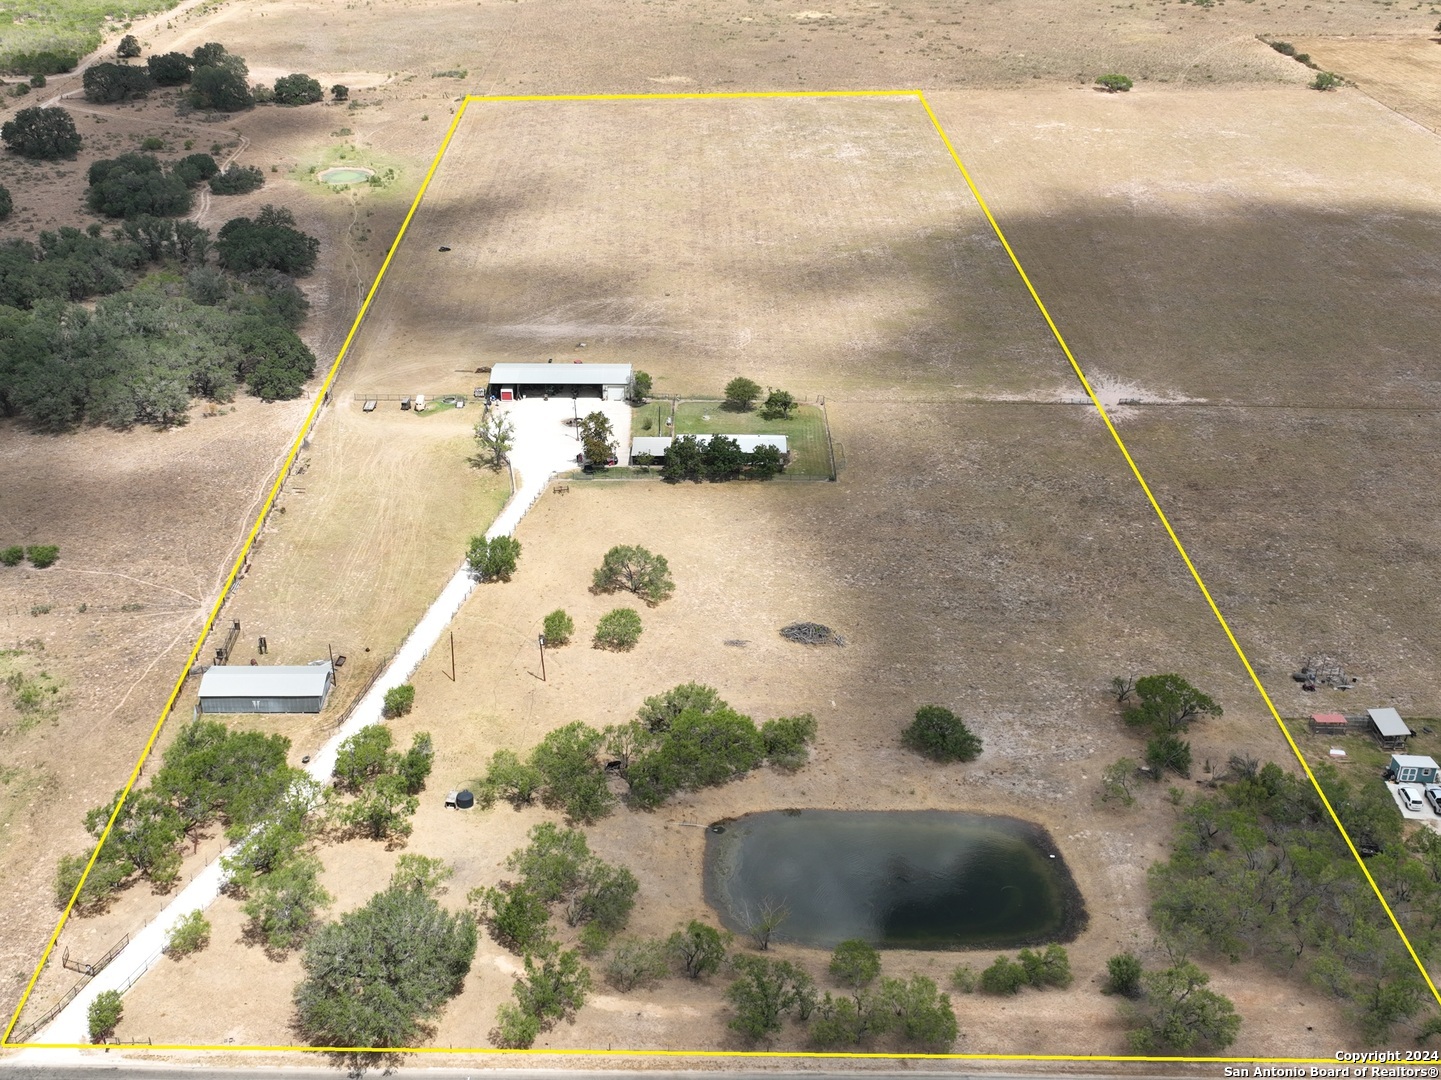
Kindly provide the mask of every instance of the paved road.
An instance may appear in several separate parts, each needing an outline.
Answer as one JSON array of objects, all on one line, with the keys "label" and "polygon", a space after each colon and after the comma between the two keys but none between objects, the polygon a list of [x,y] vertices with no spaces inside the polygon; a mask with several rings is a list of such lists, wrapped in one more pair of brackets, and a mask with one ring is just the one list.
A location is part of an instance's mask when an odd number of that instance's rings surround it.
[{"label": "paved road", "polygon": [[[470,1070],[405,1067],[383,1074],[379,1069],[367,1075],[377,1078],[387,1076],[402,1080],[598,1080],[717,1080],[775,1080],[779,1077],[803,1075],[808,1080],[913,1080],[942,1076],[949,1080],[990,1080],[1055,1075],[1038,1070],[1024,1071],[1010,1067],[1003,1073],[984,1073],[936,1068],[932,1063],[918,1063],[916,1068],[897,1073],[876,1072],[863,1067],[850,1071],[788,1073],[779,1069],[765,1072],[717,1072],[650,1071],[640,1072],[578,1069],[495,1069],[483,1066]],[[346,1074],[332,1067],[258,1067],[252,1070],[209,1068],[203,1065],[92,1064],[34,1066],[0,1064],[0,1075],[12,1080],[184,1080],[202,1072],[206,1080],[336,1080]],[[1157,1080],[1132,1073],[1122,1078],[1090,1074],[1086,1080]]]}]

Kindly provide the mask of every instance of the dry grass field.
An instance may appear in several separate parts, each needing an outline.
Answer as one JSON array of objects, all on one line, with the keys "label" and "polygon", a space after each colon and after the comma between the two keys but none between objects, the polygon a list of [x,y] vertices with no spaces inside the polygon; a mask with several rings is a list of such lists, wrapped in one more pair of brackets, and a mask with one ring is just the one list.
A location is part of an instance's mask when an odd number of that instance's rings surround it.
[{"label": "dry grass field", "polygon": [[[703,676],[757,718],[811,708],[823,721],[818,760],[794,780],[766,774],[677,808],[698,816],[797,804],[833,805],[863,783],[889,806],[995,807],[1047,821],[1091,902],[1092,928],[1073,948],[1078,988],[1003,1004],[958,998],[966,1051],[1034,1050],[1048,1033],[1085,1028],[1062,1052],[1116,1051],[1115,1008],[1087,981],[1114,947],[1150,948],[1142,877],[1170,815],[1158,793],[1133,812],[1094,812],[1097,769],[1138,744],[1120,731],[1099,689],[1115,670],[1181,669],[1222,699],[1227,718],[1196,733],[1196,759],[1288,753],[1094,415],[1074,405],[1075,383],[917,105],[898,101],[472,106],[283,505],[226,615],[266,628],[290,660],[335,643],[352,658],[341,698],[399,638],[498,493],[457,463],[469,414],[361,416],[348,396],[457,375],[472,359],[613,358],[651,371],[662,393],[713,393],[734,373],[826,398],[850,465],[840,484],[710,490],[618,485],[545,500],[524,525],[521,575],[468,605],[455,687],[429,661],[412,725],[434,730],[449,779],[469,779],[494,745],[525,746],[569,718],[617,721],[657,688]],[[148,52],[221,40],[261,78],[300,69],[356,88],[354,108],[261,109],[214,124],[177,120],[168,100],[96,108],[67,97],[88,144],[77,163],[0,165],[17,205],[0,238],[89,220],[80,208],[87,165],[158,133],[177,154],[186,138],[266,170],[264,190],[199,209],[210,228],[269,201],[287,205],[324,244],[305,335],[325,364],[333,357],[462,93],[923,87],[1083,365],[1119,409],[1120,428],[1284,714],[1338,703],[1299,692],[1286,676],[1303,654],[1330,651],[1362,677],[1363,702],[1438,716],[1432,439],[1437,241],[1436,8],[1367,2],[1083,5],[1066,9],[953,1],[763,10],[735,1],[673,5],[233,0],[138,26]],[[59,542],[63,561],[50,571],[0,570],[0,644],[22,643],[65,687],[58,721],[27,730],[0,700],[0,1002],[13,1005],[52,926],[50,868],[85,841],[78,816],[123,783],[307,404],[266,406],[247,400],[179,431],[40,437],[0,424],[0,542]],[[127,999],[128,1031],[144,1038],[287,1041],[283,989],[296,973],[236,944],[240,917],[221,901],[213,950],[141,983]],[[584,626],[607,605],[580,590],[606,544],[639,539],[669,553],[682,586],[630,658],[567,649],[543,687],[526,670],[538,616],[564,602]],[[658,932],[698,908],[695,832],[622,812],[594,831],[593,844],[642,876],[641,930]],[[669,987],[640,1004],[602,995],[554,1045],[605,1045],[624,1025],[628,1045],[726,1045],[716,993]],[[1244,966],[1214,971],[1246,1019],[1237,1053],[1327,1053],[1345,1022],[1305,993]],[[426,805],[410,850],[455,855],[464,887],[487,879],[534,818],[497,812],[458,821]],[[955,703],[988,740],[978,766],[918,774],[893,735],[919,700]],[[509,983],[490,942],[436,1042],[478,1045]],[[393,854],[354,844],[327,850],[327,882],[345,910],[376,888]],[[164,904],[138,888],[105,916],[69,928],[81,956]],[[827,655],[783,649],[774,628],[801,616],[836,624],[852,644]],[[398,171],[390,189],[334,193],[309,179],[339,158]],[[1289,39],[1369,94],[1306,92],[1309,73],[1256,38]],[[197,1021],[190,1005],[228,963],[240,989]],[[1100,70],[1127,70],[1138,90],[1116,98],[1086,88]],[[289,718],[299,754],[321,735],[305,718]],[[936,956],[896,954],[895,970],[927,970]],[[53,79],[43,97],[79,90],[79,76]],[[1,99],[0,120],[43,96]]]}]

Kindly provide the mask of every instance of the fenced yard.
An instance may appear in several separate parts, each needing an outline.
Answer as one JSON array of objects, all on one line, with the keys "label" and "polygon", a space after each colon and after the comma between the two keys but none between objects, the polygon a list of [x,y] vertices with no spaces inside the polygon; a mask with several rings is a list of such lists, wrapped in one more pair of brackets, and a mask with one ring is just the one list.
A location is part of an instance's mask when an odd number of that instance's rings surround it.
[{"label": "fenced yard", "polygon": [[[823,407],[815,404],[800,404],[788,420],[763,419],[758,409],[744,412],[726,410],[720,400],[687,400],[674,403],[674,432],[659,430],[659,434],[687,435],[716,434],[775,434],[788,436],[791,459],[784,475],[798,478],[830,479],[832,475],[830,446]],[[655,406],[649,404],[643,411],[647,416]],[[633,430],[633,434],[650,434],[643,431]]]}]

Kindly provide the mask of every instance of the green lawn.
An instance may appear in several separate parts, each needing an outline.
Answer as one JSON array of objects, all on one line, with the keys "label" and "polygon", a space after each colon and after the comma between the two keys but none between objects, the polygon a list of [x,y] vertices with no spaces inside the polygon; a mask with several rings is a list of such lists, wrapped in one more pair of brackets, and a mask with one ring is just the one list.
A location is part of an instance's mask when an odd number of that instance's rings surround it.
[{"label": "green lawn", "polygon": [[[788,476],[830,478],[830,464],[823,411],[815,405],[800,405],[789,420],[768,420],[761,417],[758,410],[734,412],[723,409],[721,401],[682,401],[676,405],[674,434],[779,434],[788,436],[791,461],[784,472]],[[633,428],[633,435],[650,434]]]},{"label": "green lawn", "polygon": [[177,0],[0,0],[0,68],[9,68],[18,54],[47,50],[83,55],[100,44],[102,26],[108,18],[120,19],[133,18],[172,7]]}]

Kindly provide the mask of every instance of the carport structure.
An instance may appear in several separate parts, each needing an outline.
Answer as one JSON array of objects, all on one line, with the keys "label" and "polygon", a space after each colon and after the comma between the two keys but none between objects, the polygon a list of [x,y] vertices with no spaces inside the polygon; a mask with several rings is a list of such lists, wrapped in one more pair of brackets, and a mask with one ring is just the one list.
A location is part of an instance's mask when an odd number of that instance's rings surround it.
[{"label": "carport structure", "polygon": [[509,400],[536,396],[583,397],[614,401],[625,401],[632,385],[633,372],[631,364],[586,364],[576,363],[497,363],[490,372],[489,393],[494,399]]}]

